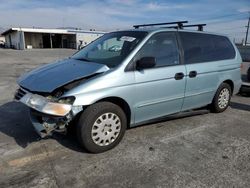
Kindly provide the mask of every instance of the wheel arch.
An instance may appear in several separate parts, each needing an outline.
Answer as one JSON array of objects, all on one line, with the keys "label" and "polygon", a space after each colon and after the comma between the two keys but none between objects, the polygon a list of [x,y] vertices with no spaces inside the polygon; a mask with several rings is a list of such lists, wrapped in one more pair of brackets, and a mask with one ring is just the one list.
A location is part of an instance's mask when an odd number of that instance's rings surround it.
[{"label": "wheel arch", "polygon": [[231,88],[231,92],[233,93],[234,89],[234,84],[232,80],[228,79],[226,80],[224,80],[223,83],[227,83]]},{"label": "wheel arch", "polygon": [[95,103],[102,102],[104,101],[113,103],[119,106],[124,112],[127,118],[127,128],[131,127],[130,126],[131,118],[131,109],[128,103],[123,99],[119,97],[105,97],[107,98],[103,98],[95,102]]}]

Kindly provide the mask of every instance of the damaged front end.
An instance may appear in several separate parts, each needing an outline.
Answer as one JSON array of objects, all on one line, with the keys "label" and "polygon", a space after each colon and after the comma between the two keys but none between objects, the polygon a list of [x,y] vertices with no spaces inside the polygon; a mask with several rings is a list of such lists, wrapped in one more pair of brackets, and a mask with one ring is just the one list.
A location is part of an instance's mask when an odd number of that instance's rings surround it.
[{"label": "damaged front end", "polygon": [[25,74],[18,79],[18,85],[20,86],[15,95],[15,100],[20,101],[31,109],[31,120],[36,130],[41,137],[44,137],[51,134],[53,131],[64,132],[69,124],[79,112],[83,110],[83,106],[75,106],[73,105],[75,98],[74,96],[70,97],[63,97],[64,94],[77,86],[83,84],[87,80],[96,76],[109,70],[109,69],[106,65],[70,58],[59,61],[43,66]]},{"label": "damaged front end", "polygon": [[21,102],[30,108],[30,118],[33,125],[37,133],[43,138],[50,135],[55,131],[57,132],[61,132],[65,133],[69,124],[80,111],[82,111],[82,106],[75,106],[73,105],[75,98],[73,97],[62,98],[63,93],[61,90],[54,93],[53,94],[35,93],[30,92],[20,87],[17,91],[15,95],[15,100]]}]

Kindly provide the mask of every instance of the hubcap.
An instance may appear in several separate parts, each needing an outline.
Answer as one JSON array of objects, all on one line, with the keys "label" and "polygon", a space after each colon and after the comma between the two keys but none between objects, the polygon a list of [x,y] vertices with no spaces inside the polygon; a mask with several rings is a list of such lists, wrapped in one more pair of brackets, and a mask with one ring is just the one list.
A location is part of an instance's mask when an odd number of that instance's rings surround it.
[{"label": "hubcap", "polygon": [[98,117],[94,123],[94,124],[92,127],[91,136],[94,143],[100,146],[106,146],[114,142],[118,136],[120,132],[121,128],[121,123],[120,119],[116,114],[112,113],[105,113]]},{"label": "hubcap", "polygon": [[229,104],[230,93],[228,89],[227,88],[223,88],[225,89],[222,89],[219,95],[218,102],[218,104],[219,108],[224,109],[226,106],[227,108],[228,102]]}]

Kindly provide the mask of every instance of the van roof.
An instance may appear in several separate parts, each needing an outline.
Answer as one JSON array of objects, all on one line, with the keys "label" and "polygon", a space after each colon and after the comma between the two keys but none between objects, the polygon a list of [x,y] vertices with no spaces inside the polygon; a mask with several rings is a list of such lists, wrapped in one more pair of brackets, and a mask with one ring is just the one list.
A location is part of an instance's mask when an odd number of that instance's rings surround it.
[{"label": "van roof", "polygon": [[204,31],[200,31],[188,29],[177,29],[171,28],[155,27],[146,27],[144,28],[133,29],[125,30],[121,30],[124,31],[133,31],[153,33],[165,31],[186,32],[198,33],[203,34],[209,34],[223,36],[228,37],[227,35],[219,33],[213,32]]}]

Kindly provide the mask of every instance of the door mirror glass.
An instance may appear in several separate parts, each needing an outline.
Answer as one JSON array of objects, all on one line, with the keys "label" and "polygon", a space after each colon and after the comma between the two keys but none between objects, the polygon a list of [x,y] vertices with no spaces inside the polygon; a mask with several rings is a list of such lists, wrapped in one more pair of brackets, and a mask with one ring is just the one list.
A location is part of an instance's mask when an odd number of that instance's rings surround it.
[{"label": "door mirror glass", "polygon": [[156,64],[156,58],[154,57],[144,57],[142,58],[136,62],[136,69],[138,70],[150,68],[154,67]]}]

